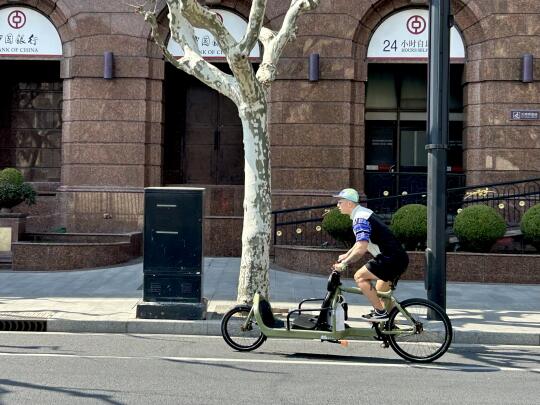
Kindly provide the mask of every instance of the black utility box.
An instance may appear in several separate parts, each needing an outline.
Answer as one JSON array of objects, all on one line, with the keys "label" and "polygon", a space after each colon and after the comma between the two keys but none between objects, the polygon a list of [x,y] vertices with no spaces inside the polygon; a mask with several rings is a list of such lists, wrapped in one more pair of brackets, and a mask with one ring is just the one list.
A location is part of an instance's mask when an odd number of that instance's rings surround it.
[{"label": "black utility box", "polygon": [[206,301],[202,295],[203,255],[203,210],[204,188],[167,187],[145,188],[144,213],[143,302],[137,306],[137,318],[188,319],[203,319],[206,311]]}]

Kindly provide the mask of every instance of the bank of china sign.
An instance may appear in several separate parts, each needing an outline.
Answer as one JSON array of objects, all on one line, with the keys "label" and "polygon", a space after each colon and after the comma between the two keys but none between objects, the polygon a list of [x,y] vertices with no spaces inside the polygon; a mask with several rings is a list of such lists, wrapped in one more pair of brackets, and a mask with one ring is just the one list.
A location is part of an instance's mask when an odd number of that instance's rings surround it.
[{"label": "bank of china sign", "polygon": [[[404,11],[394,14],[385,20],[375,31],[369,43],[367,56],[369,61],[375,62],[380,61],[415,61],[422,62],[427,61],[428,57],[429,37],[429,14],[427,9],[409,9]],[[455,27],[452,27],[450,33],[450,57],[452,62],[461,63],[465,61],[465,54],[463,42],[459,33]]]},{"label": "bank of china sign", "polygon": [[35,10],[23,7],[8,7],[0,9],[0,58],[31,59],[60,59],[62,56],[62,46],[60,38],[54,26],[46,17]]},{"label": "bank of china sign", "polygon": [[[194,31],[200,52],[204,59],[217,60],[224,60],[224,55],[212,34],[204,29],[195,28]],[[222,9],[212,9],[222,21],[224,25],[234,38],[238,41],[242,39],[247,27],[247,22],[237,15],[229,11]],[[170,38],[167,45],[167,48],[171,54],[178,58],[182,57],[184,53],[180,45],[171,38]],[[261,56],[258,43],[252,50],[249,56],[250,59],[256,59]]]}]

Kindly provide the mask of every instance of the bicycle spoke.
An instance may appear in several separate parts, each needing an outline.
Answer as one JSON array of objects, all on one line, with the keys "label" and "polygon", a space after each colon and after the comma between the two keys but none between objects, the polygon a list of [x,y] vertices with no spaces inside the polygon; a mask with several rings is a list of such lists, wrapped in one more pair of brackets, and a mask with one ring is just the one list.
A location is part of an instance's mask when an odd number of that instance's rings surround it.
[{"label": "bicycle spoke", "polygon": [[[390,322],[392,330],[401,330],[401,333],[392,334],[390,337],[390,342],[395,351],[401,356],[409,360],[418,361],[431,361],[441,356],[447,349],[451,340],[451,326],[446,316],[442,310],[428,301],[421,299],[412,299],[402,303],[403,312],[405,310],[407,315],[401,312],[395,312],[391,317]],[[412,331],[406,331],[407,328],[412,328]],[[409,317],[414,323],[408,320]]]},{"label": "bicycle spoke", "polygon": [[265,337],[262,333],[255,320],[252,316],[250,307],[236,307],[227,313],[222,320],[221,329],[224,340],[232,347],[237,350],[243,351],[247,351],[255,349],[261,345],[264,341]]}]

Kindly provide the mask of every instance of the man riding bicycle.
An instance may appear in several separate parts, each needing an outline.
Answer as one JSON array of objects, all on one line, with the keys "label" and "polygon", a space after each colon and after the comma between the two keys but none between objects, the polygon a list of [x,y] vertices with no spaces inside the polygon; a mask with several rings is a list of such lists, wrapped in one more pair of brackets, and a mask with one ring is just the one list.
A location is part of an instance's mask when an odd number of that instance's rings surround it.
[{"label": "man riding bicycle", "polygon": [[[354,280],[375,309],[368,314],[363,316],[364,319],[373,322],[382,322],[388,320],[388,314],[382,302],[377,295],[377,291],[388,291],[392,282],[401,276],[408,266],[409,260],[408,256],[401,244],[379,217],[370,210],[360,205],[358,192],[350,187],[333,196],[339,199],[336,205],[342,214],[350,215],[353,222],[352,227],[357,241],[347,253],[339,256],[337,261],[332,268],[337,271],[342,271],[348,268],[349,264],[356,262],[368,252],[374,257],[354,274]],[[376,281],[375,290],[371,283],[372,279]]]}]

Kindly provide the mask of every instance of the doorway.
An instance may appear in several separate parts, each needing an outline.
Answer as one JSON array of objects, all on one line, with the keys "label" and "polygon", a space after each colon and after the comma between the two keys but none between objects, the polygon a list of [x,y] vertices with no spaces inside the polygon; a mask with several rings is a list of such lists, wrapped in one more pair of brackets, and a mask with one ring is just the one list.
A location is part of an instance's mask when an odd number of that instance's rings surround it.
[{"label": "doorway", "polygon": [[[165,102],[165,118],[163,179],[164,185],[179,184],[222,185],[242,185],[244,178],[244,160],[242,126],[236,105],[232,101],[193,77],[166,63],[164,96]],[[226,64],[220,64],[219,68],[227,73],[230,73]]]}]

